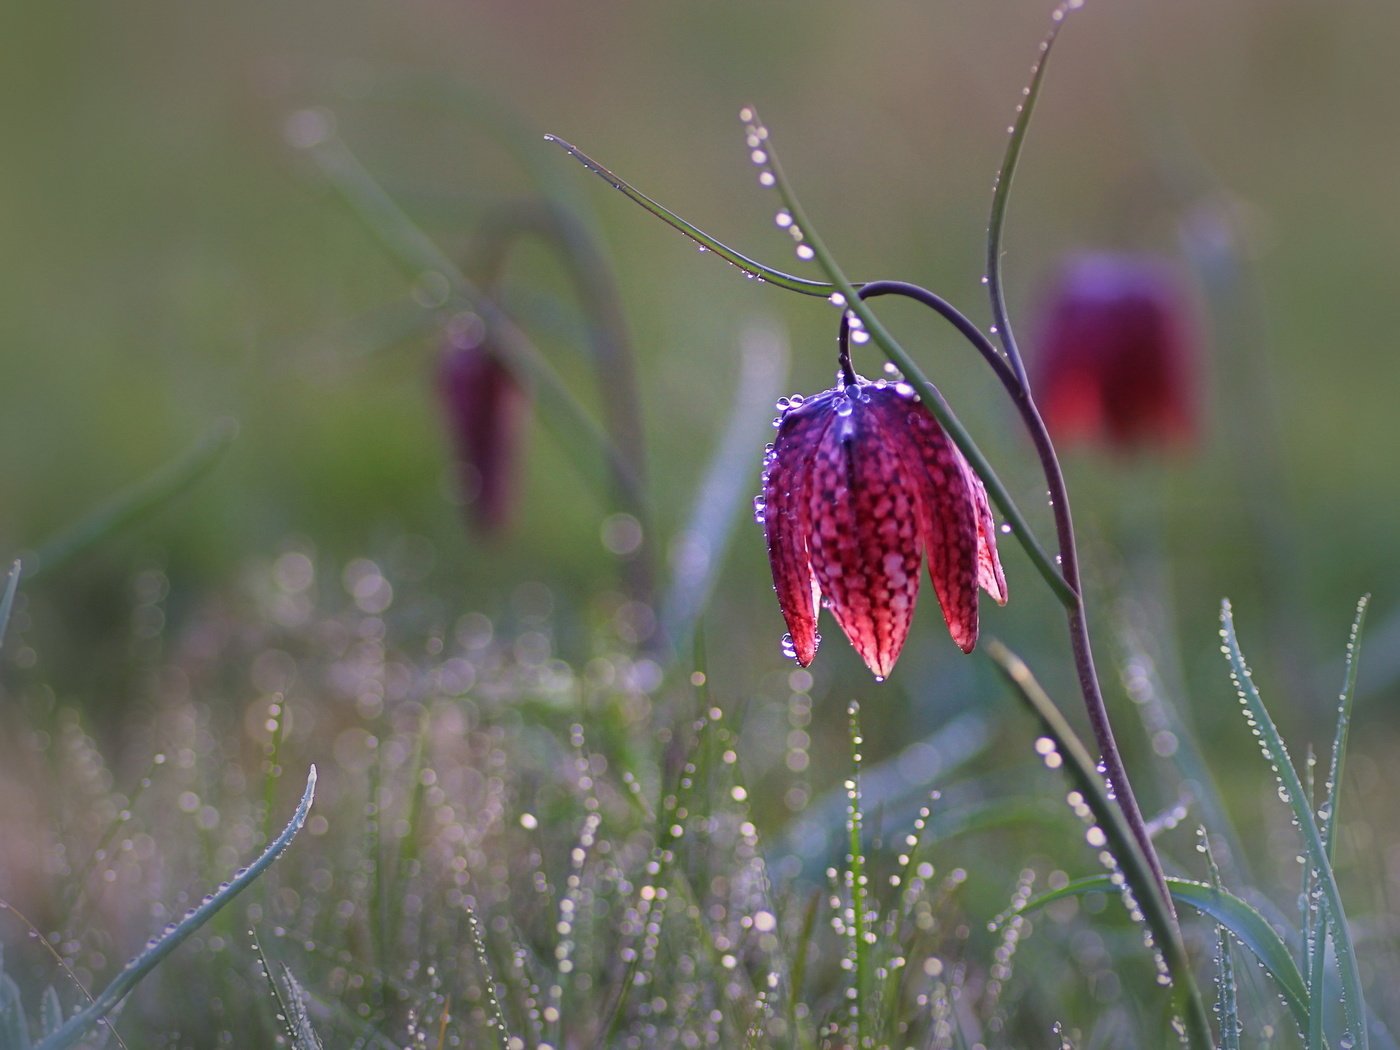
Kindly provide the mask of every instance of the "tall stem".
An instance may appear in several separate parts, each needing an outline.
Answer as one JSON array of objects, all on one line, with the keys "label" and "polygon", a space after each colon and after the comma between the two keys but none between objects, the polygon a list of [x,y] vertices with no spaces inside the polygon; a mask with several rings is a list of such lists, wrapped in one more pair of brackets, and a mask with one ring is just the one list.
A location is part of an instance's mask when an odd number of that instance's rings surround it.
[{"label": "tall stem", "polygon": [[[1175,909],[1166,885],[1164,872],[1132,789],[1114,734],[1096,672],[1083,597],[1078,555],[1066,483],[1054,446],[1027,384],[1008,361],[975,324],[950,303],[928,289],[902,281],[874,281],[856,290],[861,300],[891,294],[910,298],[934,310],[951,323],[981,354],[1010,395],[1033,442],[1043,470],[1057,534],[1060,572],[1067,588],[1056,592],[1065,608],[1074,662],[1091,728],[1099,749],[1105,774],[1170,914],[1175,918]],[[843,312],[838,340],[839,353],[849,360],[849,312]],[[1019,361],[1012,342],[1012,360]],[[1008,330],[1002,336],[1012,339]]]}]

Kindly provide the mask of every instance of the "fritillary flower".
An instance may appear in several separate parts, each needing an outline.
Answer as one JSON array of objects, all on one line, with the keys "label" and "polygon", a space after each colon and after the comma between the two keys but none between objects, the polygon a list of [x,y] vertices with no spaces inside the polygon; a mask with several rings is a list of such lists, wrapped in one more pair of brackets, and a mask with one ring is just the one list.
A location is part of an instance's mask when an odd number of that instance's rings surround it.
[{"label": "fritillary flower", "polygon": [[995,547],[995,527],[983,484],[909,385],[856,378],[856,383],[839,385],[812,397],[784,399],[775,443],[768,452],[761,495],[755,507],[764,523],[775,590],[789,633],[784,648],[804,667],[812,662],[819,640],[816,629],[819,606],[825,604],[877,680],[888,677],[906,641],[919,592],[921,563],[927,557],[929,573],[951,635],[963,652],[971,652],[978,638],[978,586],[1002,604],[1006,599],[1006,585]]},{"label": "fritillary flower", "polygon": [[1164,261],[1152,256],[1097,253],[1075,256],[1066,263],[1046,303],[1036,358],[1036,396],[1050,431],[1059,439],[1096,441],[1118,450],[1188,443],[1195,434],[1197,408],[1197,377],[1194,315],[1189,298]]},{"label": "fritillary flower", "polygon": [[459,473],[459,484],[476,523],[483,532],[498,532],[506,525],[515,501],[520,443],[527,397],[511,373],[479,339],[450,335],[438,361],[437,385]]}]

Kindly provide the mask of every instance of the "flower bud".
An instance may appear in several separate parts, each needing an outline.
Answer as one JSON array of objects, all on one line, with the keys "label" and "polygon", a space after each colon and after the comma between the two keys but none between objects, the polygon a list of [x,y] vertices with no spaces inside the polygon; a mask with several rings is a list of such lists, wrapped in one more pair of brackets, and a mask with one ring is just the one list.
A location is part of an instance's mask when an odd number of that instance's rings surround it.
[{"label": "flower bud", "polygon": [[1066,261],[1044,305],[1035,356],[1035,396],[1048,427],[1056,439],[1095,441],[1118,451],[1187,444],[1195,437],[1197,410],[1197,326],[1189,297],[1165,261],[1149,255],[1094,253],[1075,256]]},{"label": "flower bud", "polygon": [[442,351],[437,366],[436,382],[455,459],[463,498],[467,501],[475,524],[485,533],[500,532],[508,521],[516,499],[518,462],[527,397],[513,375],[483,341],[450,336]]}]

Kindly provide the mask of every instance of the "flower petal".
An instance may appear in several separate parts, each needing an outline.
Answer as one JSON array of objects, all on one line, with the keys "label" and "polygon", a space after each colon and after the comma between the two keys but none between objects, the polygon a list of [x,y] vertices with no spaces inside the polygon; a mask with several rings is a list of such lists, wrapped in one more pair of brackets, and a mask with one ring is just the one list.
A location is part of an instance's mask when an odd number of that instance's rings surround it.
[{"label": "flower petal", "polygon": [[929,574],[953,640],[965,652],[973,651],[978,637],[978,511],[968,477],[976,478],[966,467],[959,452],[926,407],[912,395],[894,386],[878,392],[886,430],[892,434],[913,484],[922,545],[927,553]]},{"label": "flower petal", "polygon": [[977,558],[978,584],[1000,605],[1005,605],[1008,599],[1007,585],[996,547],[996,528],[985,487],[979,476],[959,453],[966,481],[972,494],[977,514]]},{"label": "flower petal", "polygon": [[818,596],[809,553],[806,496],[810,462],[830,415],[830,408],[815,399],[788,411],[782,416],[776,440],[764,473],[763,516],[771,570],[780,608],[790,634],[794,658],[804,668],[812,662],[818,643],[816,628]]},{"label": "flower petal", "polygon": [[868,402],[838,394],[833,403],[834,415],[813,457],[807,494],[813,570],[835,618],[872,673],[882,680],[890,673],[906,639],[917,599],[921,553],[914,492],[907,480],[904,463]]}]

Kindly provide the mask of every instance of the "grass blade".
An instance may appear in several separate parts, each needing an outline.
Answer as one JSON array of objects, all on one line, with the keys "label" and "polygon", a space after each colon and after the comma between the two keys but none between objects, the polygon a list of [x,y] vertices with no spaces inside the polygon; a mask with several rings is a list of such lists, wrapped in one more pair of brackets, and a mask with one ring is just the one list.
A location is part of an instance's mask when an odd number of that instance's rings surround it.
[{"label": "grass blade", "polygon": [[55,570],[74,558],[155,510],[184,491],[205,475],[218,463],[238,433],[238,423],[229,417],[221,420],[183,453],[146,477],[118,493],[100,506],[39,546],[33,562],[25,574],[31,579]]},{"label": "grass blade", "polygon": [[1003,237],[1010,191],[1030,121],[1039,93],[1048,58],[1068,12],[1082,6],[1082,0],[1067,0],[1053,11],[1051,31],[1041,43],[1039,54],[1032,68],[1030,81],[1023,91],[1023,99],[1017,108],[1015,119],[1010,129],[1006,152],[994,184],[993,199],[988,227],[986,280],[994,321],[994,330],[1024,389],[1029,385],[1024,366],[1017,348],[1005,303],[1002,276]]},{"label": "grass blade", "polygon": [[[1309,996],[1296,961],[1281,937],[1262,915],[1247,902],[1222,889],[1218,890],[1210,884],[1168,876],[1168,889],[1176,903],[1187,905],[1224,927],[1251,952],[1273,979],[1284,1002],[1301,1030],[1306,1030],[1309,1007]],[[1058,900],[1093,892],[1115,893],[1117,888],[1108,875],[1096,875],[1070,882],[1064,886],[1040,895],[1027,902],[1021,911],[1030,913]]]},{"label": "grass blade", "polygon": [[1110,799],[1092,758],[1064,717],[1021,660],[1001,643],[991,640],[986,651],[1038,721],[1064,763],[1067,774],[1090,809],[1106,845],[1130,887],[1171,978],[1173,1005],[1184,1023],[1191,1043],[1200,1050],[1212,1048],[1211,1030],[1178,928],[1158,891],[1155,878],[1117,804]]},{"label": "grass blade", "polygon": [[[1347,646],[1344,682],[1339,698],[1337,724],[1332,747],[1330,768],[1326,784],[1326,797],[1319,813],[1322,824],[1320,830],[1329,861],[1335,856],[1335,843],[1341,787],[1361,646],[1360,638],[1365,621],[1370,595],[1364,595],[1358,602]],[[0,630],[4,619],[0,616]]]},{"label": "grass blade", "polygon": [[304,824],[314,798],[317,776],[314,764],[310,769],[305,790],[296,811],[284,830],[255,861],[200,904],[141,954],[129,962],[119,975],[84,1009],[69,1019],[63,1026],[40,1043],[37,1050],[64,1050],[75,1045],[87,1030],[100,1022],[161,962],[177,947],[258,878],[289,846]]},{"label": "grass blade", "polygon": [[4,634],[12,611],[14,599],[16,595],[19,581],[22,574],[22,564],[20,560],[16,560],[12,565],[8,573],[3,593],[0,597],[0,648],[3,647]]},{"label": "grass blade", "polygon": [[1286,747],[1253,682],[1236,637],[1230,603],[1226,599],[1221,606],[1221,634],[1224,652],[1248,722],[1256,735],[1265,758],[1271,765],[1301,833],[1308,864],[1316,873],[1324,904],[1343,988],[1342,1002],[1346,1028],[1358,1050],[1368,1050],[1369,1040],[1365,1022],[1365,1006],[1357,959],[1328,851],[1296,770],[1288,754]]},{"label": "grass blade", "polygon": [[709,251],[749,274],[781,288],[812,296],[827,298],[839,289],[835,285],[802,278],[773,269],[734,250],[672,212],[619,177],[576,147],[556,135],[548,134],[545,139],[558,145],[589,170],[649,212]]},{"label": "grass blade", "polygon": [[[1217,944],[1218,995],[1216,1008],[1220,1033],[1220,1050],[1240,1050],[1240,1025],[1238,1009],[1238,995],[1232,959],[1232,945],[1226,926],[1216,922]],[[1206,831],[1203,826],[1199,831],[1200,842],[1207,861],[1209,877],[1217,909],[1224,893],[1219,869],[1216,863]]]}]

